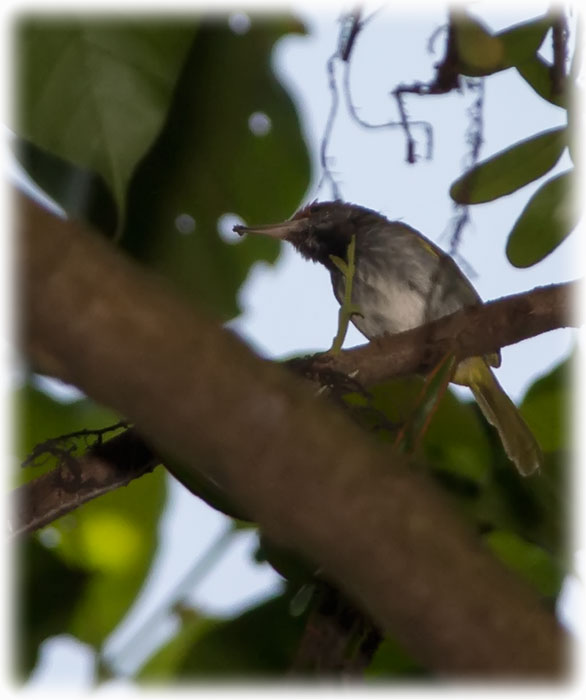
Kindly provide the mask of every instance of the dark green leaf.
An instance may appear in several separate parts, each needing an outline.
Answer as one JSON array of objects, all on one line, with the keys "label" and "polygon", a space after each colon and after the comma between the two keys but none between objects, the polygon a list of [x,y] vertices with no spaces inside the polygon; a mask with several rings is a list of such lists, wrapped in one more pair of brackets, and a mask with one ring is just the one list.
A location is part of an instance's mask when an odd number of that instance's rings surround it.
[{"label": "dark green leaf", "polygon": [[396,446],[404,451],[411,452],[425,433],[433,415],[437,412],[441,400],[453,375],[456,364],[455,357],[450,354],[441,360],[427,379],[417,400],[415,407],[399,437]]},{"label": "dark green leaf", "polygon": [[282,675],[290,666],[306,621],[307,616],[293,617],[289,611],[290,593],[272,599],[244,613],[235,619],[220,623],[199,637],[193,645],[179,668],[179,677],[198,678],[205,679],[216,675],[225,678],[248,676],[252,677]]},{"label": "dark green leaf", "polygon": [[544,451],[545,463],[539,472],[528,478],[520,479],[504,456],[499,460],[495,460],[491,472],[491,479],[481,491],[473,511],[485,528],[513,531],[520,536],[553,553],[557,561],[563,562],[567,556],[567,532],[570,508],[568,485],[570,467],[572,462],[569,431],[572,382],[570,368],[575,362],[575,354],[549,373],[537,380],[529,390],[519,409]]},{"label": "dark green leaf", "polygon": [[[474,483],[481,483],[485,481],[491,465],[491,456],[483,421],[472,403],[460,401],[452,391],[448,390],[444,395],[431,421],[421,447],[415,457],[424,456],[435,471],[445,472]],[[361,422],[370,431],[383,429],[382,438],[388,441],[390,437],[394,438],[397,427],[407,421],[414,410],[422,389],[422,380],[418,378],[408,378],[388,381],[372,389],[368,407],[358,406],[361,418],[367,407],[369,422]]]},{"label": "dark green leaf", "polygon": [[515,267],[528,267],[539,262],[557,248],[578,223],[579,215],[574,200],[574,178],[573,171],[568,171],[545,182],[531,198],[516,222],[509,236],[506,251],[509,260]]},{"label": "dark green leaf", "polygon": [[19,675],[27,676],[36,664],[40,644],[47,638],[63,632],[68,627],[76,604],[82,596],[89,577],[83,568],[65,564],[54,552],[40,544],[34,537],[29,537],[19,544],[17,554],[18,561],[15,590],[18,591],[17,600],[17,613],[15,621],[16,638],[18,650],[15,658]]},{"label": "dark green leaf", "polygon": [[563,570],[545,550],[523,539],[514,533],[505,531],[493,531],[485,536],[484,540],[491,550],[505,565],[518,574],[538,591],[542,595],[546,597],[555,597],[559,592],[564,574]]},{"label": "dark green leaf", "polygon": [[474,167],[455,182],[450,189],[450,195],[458,204],[475,204],[491,201],[513,192],[544,175],[556,164],[567,144],[567,129],[563,127],[546,131],[522,141],[498,153]]},{"label": "dark green leaf", "polygon": [[515,66],[519,73],[530,86],[544,99],[557,106],[567,108],[568,104],[568,94],[569,84],[566,82],[566,89],[560,94],[554,93],[554,82],[552,79],[552,74],[551,65],[537,54],[529,59],[519,63]]},{"label": "dark green leaf", "polygon": [[17,138],[15,145],[15,153],[21,165],[40,188],[62,207],[70,217],[80,221],[84,221],[106,234],[114,235],[117,227],[117,208],[111,193],[103,179],[90,170],[76,166],[42,149],[25,139]]},{"label": "dark green leaf", "polygon": [[[287,219],[298,205],[309,181],[309,160],[294,107],[289,97],[272,72],[270,58],[274,43],[287,31],[299,31],[299,25],[285,19],[254,18],[247,34],[237,35],[217,22],[202,24],[184,67],[167,123],[155,146],[139,167],[130,188],[128,208],[128,224],[122,242],[131,253],[170,278],[186,296],[204,303],[216,316],[226,320],[239,313],[236,295],[252,264],[259,260],[274,261],[278,255],[279,243],[262,236],[234,237],[234,243],[224,242],[218,232],[219,217],[232,212],[250,223]],[[272,125],[268,133],[256,134],[248,127],[251,116],[259,112],[267,115]],[[177,221],[181,215],[190,223],[190,232],[181,233]]]},{"label": "dark green leaf", "polygon": [[571,444],[570,427],[572,423],[571,418],[571,408],[573,400],[571,387],[576,386],[571,365],[575,365],[575,360],[570,359],[562,363],[547,375],[535,381],[525,396],[521,405],[520,410],[543,450],[549,452],[567,450]]},{"label": "dark green leaf", "polygon": [[459,69],[462,74],[472,76],[484,76],[493,74],[519,64],[530,59],[536,54],[552,24],[552,15],[548,14],[535,20],[514,26],[493,35],[482,22],[465,14],[457,15],[455,26],[460,65]]},{"label": "dark green leaf", "polygon": [[[60,402],[36,387],[32,378],[30,382],[23,385],[15,394],[16,429],[15,451],[18,462],[22,462],[32,451],[35,446],[49,439],[58,437],[75,431],[97,429],[115,424],[120,418],[114,413],[86,398],[70,402]],[[24,483],[53,468],[56,464],[55,456],[48,455],[41,457],[31,465],[23,469],[17,468],[14,475],[16,486]],[[82,441],[75,441],[79,449],[73,454],[82,454],[86,444]],[[72,440],[69,445],[74,445]]]},{"label": "dark green leaf", "polygon": [[394,640],[390,638],[385,638],[376,651],[370,664],[365,673],[366,678],[382,678],[386,676],[409,677],[419,677],[427,675],[427,671],[415,660]]},{"label": "dark green leaf", "polygon": [[434,470],[452,475],[480,486],[486,482],[492,465],[492,456],[487,437],[485,421],[479,414],[474,403],[461,400],[450,390],[444,397],[430,424],[425,440],[425,453]]},{"label": "dark green leaf", "polygon": [[164,120],[179,71],[194,34],[194,21],[178,21],[162,23],[158,20],[98,19],[28,18],[21,19],[16,39],[16,52],[19,69],[15,131],[38,146],[81,168],[92,170],[101,175],[111,188],[121,213],[124,208],[127,184],[137,164],[151,145]]},{"label": "dark green leaf", "polygon": [[535,55],[541,46],[546,35],[551,27],[554,18],[550,12],[543,17],[531,21],[516,25],[497,34],[504,46],[505,54],[505,62],[508,67],[517,65]]}]

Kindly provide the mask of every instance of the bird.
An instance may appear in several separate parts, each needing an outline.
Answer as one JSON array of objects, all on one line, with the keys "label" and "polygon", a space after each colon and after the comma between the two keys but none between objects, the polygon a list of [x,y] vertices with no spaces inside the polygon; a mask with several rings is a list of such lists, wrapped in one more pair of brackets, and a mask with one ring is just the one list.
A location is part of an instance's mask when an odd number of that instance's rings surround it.
[{"label": "bird", "polygon": [[[453,313],[465,307],[483,303],[480,296],[452,257],[414,228],[400,221],[392,221],[374,210],[339,200],[322,202],[315,201],[300,209],[289,219],[280,223],[256,226],[236,225],[233,230],[239,234],[260,234],[290,242],[305,259],[322,264],[330,274],[334,294],[339,303],[343,303],[346,279],[338,260],[347,261],[348,247],[355,237],[355,266],[352,284],[352,305],[359,311],[351,316],[352,322],[368,340],[402,332]],[[452,381],[470,388],[485,418],[496,428],[506,453],[521,475],[526,476],[538,470],[543,464],[543,454],[534,436],[515,405],[499,383],[491,368],[500,366],[501,358],[498,352],[482,357],[467,358],[458,364]]]}]

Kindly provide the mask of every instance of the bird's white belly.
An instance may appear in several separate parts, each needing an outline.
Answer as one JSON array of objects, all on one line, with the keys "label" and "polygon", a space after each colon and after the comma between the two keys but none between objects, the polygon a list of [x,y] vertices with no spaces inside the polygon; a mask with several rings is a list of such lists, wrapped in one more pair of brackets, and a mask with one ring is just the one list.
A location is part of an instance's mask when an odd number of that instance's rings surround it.
[{"label": "bird's white belly", "polygon": [[403,280],[393,280],[386,276],[374,279],[370,275],[368,282],[356,277],[353,292],[353,301],[360,309],[362,316],[355,315],[352,319],[355,326],[370,339],[385,333],[392,334],[404,331],[422,324],[425,320],[426,306],[427,299],[417,291],[408,286]]}]

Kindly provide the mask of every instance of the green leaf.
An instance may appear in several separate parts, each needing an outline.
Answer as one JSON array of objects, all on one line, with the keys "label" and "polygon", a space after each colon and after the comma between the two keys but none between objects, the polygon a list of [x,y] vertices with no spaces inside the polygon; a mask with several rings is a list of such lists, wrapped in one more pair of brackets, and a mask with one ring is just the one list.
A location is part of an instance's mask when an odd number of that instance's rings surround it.
[{"label": "green leaf", "polygon": [[90,170],[76,166],[22,138],[17,138],[14,147],[16,157],[26,172],[43,191],[64,209],[71,218],[88,223],[95,228],[111,236],[115,234],[117,226],[117,208],[111,193],[102,177]]},{"label": "green leaf", "polygon": [[547,33],[552,26],[554,18],[550,12],[544,16],[538,19],[516,25],[497,34],[504,46],[505,54],[505,63],[508,67],[517,65],[529,59],[536,54],[543,42]]},{"label": "green leaf", "polygon": [[[51,554],[63,561],[63,566],[87,574],[83,595],[67,598],[68,615],[52,628],[51,634],[70,633],[97,647],[117,624],[134,600],[148,570],[156,547],[158,523],[165,500],[165,473],[160,469],[132,482],[125,488],[108,493],[54,522],[51,526],[57,538],[57,543]],[[73,431],[103,427],[117,421],[116,415],[86,399],[62,404],[28,383],[17,392],[16,403],[19,415],[19,431],[16,442],[17,454],[23,458],[38,443]],[[49,457],[40,468],[30,467],[18,471],[19,480],[29,480],[54,467],[55,457]],[[75,454],[80,454],[85,448],[82,440]],[[54,585],[47,578],[45,586]],[[25,570],[29,563],[24,561]]]},{"label": "green leaf", "polygon": [[177,670],[200,637],[215,627],[217,622],[199,615],[193,610],[191,615],[183,614],[181,627],[178,633],[152,656],[139,671],[135,678],[137,682],[152,683],[172,682],[176,681]]},{"label": "green leaf", "polygon": [[377,649],[365,673],[366,678],[381,678],[391,676],[404,678],[405,677],[420,677],[429,675],[425,668],[418,662],[414,659],[401,647],[396,640],[387,637],[382,642]]},{"label": "green leaf", "polygon": [[474,402],[460,400],[452,391],[448,390],[430,424],[424,443],[425,453],[435,472],[447,474],[480,486],[485,484],[492,468],[492,457],[485,421],[478,411]]},{"label": "green leaf", "polygon": [[307,611],[317,591],[317,583],[303,583],[291,599],[289,607],[290,614],[294,617],[299,616]]},{"label": "green leaf", "polygon": [[505,51],[504,45],[500,38],[492,34],[483,23],[461,11],[452,14],[452,26],[454,30],[460,73],[471,76],[480,76],[489,75],[500,70],[504,67]]},{"label": "green leaf", "polygon": [[[54,468],[56,464],[56,457],[48,455],[33,464],[21,469],[19,465],[32,451],[35,446],[49,439],[76,431],[87,429],[98,429],[119,422],[119,416],[110,410],[100,406],[86,398],[70,402],[58,401],[35,386],[33,377],[15,392],[14,401],[14,409],[17,417],[14,450],[18,463],[14,472],[15,486],[25,483]],[[82,440],[75,455],[84,450],[84,445]]]},{"label": "green leaf", "polygon": [[413,451],[418,442],[426,432],[428,427],[439,407],[441,400],[445,394],[448,385],[453,376],[456,363],[454,354],[448,354],[434,369],[424,384],[422,391],[417,400],[415,407],[398,440],[398,447],[409,452]]},{"label": "green leaf", "polygon": [[60,633],[68,627],[76,604],[83,595],[84,589],[89,577],[86,571],[79,567],[68,565],[50,549],[40,544],[35,537],[29,537],[18,543],[18,566],[16,570],[16,584],[15,588],[17,605],[15,622],[17,653],[15,659],[19,675],[26,678],[37,662],[39,646],[45,639]]},{"label": "green leaf", "polygon": [[[521,403],[520,410],[544,452],[545,462],[539,473],[527,479],[520,479],[502,452],[494,451],[495,458],[501,454],[501,460],[495,459],[491,471],[491,479],[483,489],[473,509],[479,521],[487,528],[511,531],[553,553],[558,561],[564,561],[568,553],[568,526],[571,521],[567,516],[570,509],[568,484],[572,459],[570,429],[570,417],[572,389],[575,384],[572,378],[572,371],[577,359],[575,350],[571,356],[545,375],[535,381]],[[498,439],[493,431],[490,435],[491,443]]]},{"label": "green leaf", "polygon": [[494,531],[484,536],[484,541],[498,558],[509,568],[518,574],[538,591],[542,595],[546,597],[555,597],[559,592],[563,579],[564,573],[562,569],[545,550],[523,539],[514,533],[506,531]]},{"label": "green leaf", "polygon": [[573,376],[573,368],[576,359],[572,357],[556,367],[553,371],[537,380],[527,392],[520,407],[521,413],[534,434],[543,450],[549,452],[567,450],[571,444],[570,426],[571,426],[572,387],[576,385]]},{"label": "green leaf", "polygon": [[[219,217],[232,212],[247,221],[285,220],[296,209],[309,181],[309,158],[292,101],[273,74],[270,61],[275,42],[287,32],[300,30],[299,24],[285,18],[265,19],[253,16],[249,32],[238,35],[216,20],[201,25],[184,67],[166,125],[155,146],[139,167],[130,188],[127,225],[122,242],[130,253],[166,276],[189,298],[197,300],[223,321],[240,313],[236,296],[253,263],[259,260],[273,262],[278,255],[279,243],[264,236],[234,237],[235,243],[224,242],[218,233]],[[271,125],[268,133],[253,134],[248,124],[253,114],[261,112],[267,115]],[[181,233],[175,221],[182,215],[190,217],[191,233]]]},{"label": "green leaf", "polygon": [[455,182],[450,189],[450,195],[458,204],[476,204],[491,201],[513,192],[546,174],[557,162],[567,144],[567,129],[563,127],[549,130],[519,142],[487,159],[470,170]]},{"label": "green leaf", "polygon": [[16,54],[19,67],[15,131],[38,146],[79,167],[98,172],[110,187],[121,213],[124,209],[127,185],[136,166],[152,144],[165,119],[178,74],[194,34],[194,21],[167,21],[91,18],[77,19],[27,17],[20,21],[16,38]]},{"label": "green leaf", "polygon": [[130,608],[143,584],[155,554],[158,541],[158,527],[166,496],[165,471],[159,468],[153,472],[133,481],[125,488],[110,492],[84,505],[55,523],[61,539],[56,551],[68,564],[87,570],[90,574],[85,593],[76,606],[67,631],[87,643],[99,647],[113,630]]},{"label": "green leaf", "polygon": [[177,678],[207,678],[218,676],[224,679],[244,676],[253,677],[282,675],[290,666],[306,622],[307,614],[295,618],[289,613],[290,593],[285,593],[251,609],[234,619],[218,624],[199,637],[193,645],[179,667]]},{"label": "green leaf", "polygon": [[[424,457],[436,473],[440,472],[476,484],[484,484],[490,471],[492,458],[488,436],[483,421],[473,402],[461,401],[449,388],[437,407],[416,457]],[[362,425],[370,432],[386,442],[395,438],[396,431],[411,415],[421,394],[423,383],[421,378],[410,377],[387,381],[371,389],[367,407],[363,405],[364,399],[355,394],[347,395],[344,401],[350,401]]]},{"label": "green leaf", "polygon": [[567,108],[568,104],[568,94],[569,86],[566,81],[566,89],[560,94],[554,92],[554,84],[552,77],[551,65],[537,54],[529,59],[519,63],[515,66],[519,73],[523,78],[534,90],[539,95],[544,99],[557,106]]},{"label": "green leaf", "polygon": [[508,238],[506,251],[508,259],[514,266],[524,268],[538,263],[558,247],[578,223],[579,213],[574,202],[574,178],[573,169],[546,181],[531,198],[516,222]]}]

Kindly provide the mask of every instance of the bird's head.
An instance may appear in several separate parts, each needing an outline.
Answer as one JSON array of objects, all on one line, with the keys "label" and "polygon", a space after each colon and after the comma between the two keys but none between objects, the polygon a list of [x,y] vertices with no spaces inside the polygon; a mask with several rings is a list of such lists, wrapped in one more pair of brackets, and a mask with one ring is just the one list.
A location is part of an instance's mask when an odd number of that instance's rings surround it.
[{"label": "bird's head", "polygon": [[256,226],[235,226],[234,231],[241,235],[247,233],[260,234],[288,241],[306,258],[319,262],[330,268],[332,264],[329,256],[334,255],[344,259],[348,245],[353,235],[358,233],[365,217],[381,217],[374,212],[359,206],[338,201],[314,202],[301,209],[288,220],[281,223]]}]

